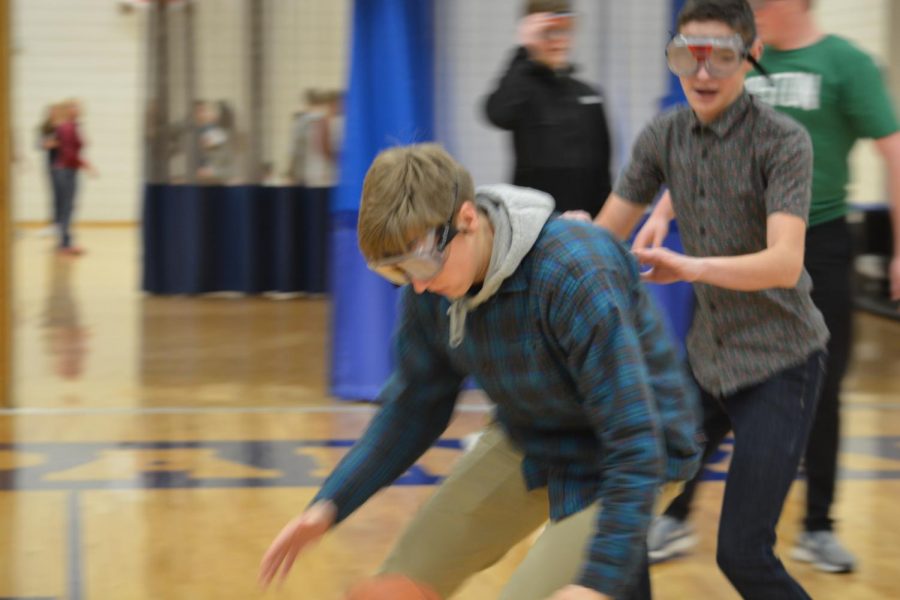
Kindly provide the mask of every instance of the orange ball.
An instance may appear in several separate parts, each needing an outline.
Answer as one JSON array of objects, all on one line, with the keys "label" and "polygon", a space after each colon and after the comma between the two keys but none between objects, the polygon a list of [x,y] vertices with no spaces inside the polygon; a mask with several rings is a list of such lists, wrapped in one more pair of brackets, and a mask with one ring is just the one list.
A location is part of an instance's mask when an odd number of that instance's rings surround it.
[{"label": "orange ball", "polygon": [[415,581],[402,575],[390,574],[368,578],[355,585],[348,593],[345,600],[442,600],[439,594],[426,585]]}]

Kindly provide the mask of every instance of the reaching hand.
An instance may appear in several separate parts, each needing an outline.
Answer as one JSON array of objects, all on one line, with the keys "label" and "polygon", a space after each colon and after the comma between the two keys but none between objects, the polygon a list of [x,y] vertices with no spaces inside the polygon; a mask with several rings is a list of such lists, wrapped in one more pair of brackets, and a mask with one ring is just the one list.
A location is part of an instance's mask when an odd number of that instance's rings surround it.
[{"label": "reaching hand", "polygon": [[284,581],[294,563],[297,556],[305,547],[321,538],[335,522],[336,516],[336,508],[332,502],[328,501],[318,502],[303,513],[289,522],[276,537],[262,559],[258,580],[262,587],[266,588],[277,575],[279,582]]},{"label": "reaching hand", "polygon": [[520,21],[518,35],[520,45],[525,47],[531,60],[543,64],[553,70],[562,69],[568,64],[568,55],[572,36],[571,17],[554,13],[545,12],[528,15]]},{"label": "reaching hand", "polygon": [[517,35],[519,44],[527,48],[529,52],[542,46],[544,39],[543,35],[545,30],[550,24],[551,13],[545,12],[533,13],[522,18],[519,23]]},{"label": "reaching hand", "polygon": [[575,585],[568,585],[558,591],[547,600],[611,600],[609,596],[605,595],[586,587]]},{"label": "reaching hand", "polygon": [[650,248],[635,250],[633,252],[641,265],[651,266],[651,270],[641,273],[642,280],[654,283],[665,284],[681,281],[692,282],[697,281],[701,275],[701,262],[696,258],[677,253],[665,248]]}]

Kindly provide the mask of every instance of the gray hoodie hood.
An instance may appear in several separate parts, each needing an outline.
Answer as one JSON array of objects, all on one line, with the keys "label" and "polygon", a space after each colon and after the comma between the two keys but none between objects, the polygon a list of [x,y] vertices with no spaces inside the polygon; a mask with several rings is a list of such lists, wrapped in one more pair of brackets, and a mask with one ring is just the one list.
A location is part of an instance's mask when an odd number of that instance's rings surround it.
[{"label": "gray hoodie hood", "polygon": [[531,249],[554,208],[554,201],[550,195],[537,190],[504,184],[477,187],[475,197],[475,205],[486,212],[493,226],[494,236],[491,259],[485,279],[481,288],[474,296],[466,296],[452,301],[448,314],[450,318],[450,333],[449,342],[451,347],[459,346],[465,335],[465,322],[467,314],[494,295],[504,281],[516,271],[524,257]]}]

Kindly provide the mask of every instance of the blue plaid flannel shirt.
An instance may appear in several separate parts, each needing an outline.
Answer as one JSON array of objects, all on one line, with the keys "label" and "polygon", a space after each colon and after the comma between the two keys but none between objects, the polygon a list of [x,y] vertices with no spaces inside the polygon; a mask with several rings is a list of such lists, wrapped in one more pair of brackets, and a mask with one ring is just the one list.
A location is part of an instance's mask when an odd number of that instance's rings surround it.
[{"label": "blue plaid flannel shirt", "polygon": [[378,397],[383,405],[362,437],[325,482],[316,499],[332,499],[340,521],[409,468],[445,430],[452,415],[461,382],[471,373],[496,404],[497,418],[524,453],[523,474],[529,489],[547,486],[553,520],[559,520],[602,500],[602,507],[578,583],[617,598],[631,582],[640,563],[656,493],[663,479],[689,479],[700,464],[699,410],[694,391],[672,341],[639,278],[637,266],[627,249],[603,230],[587,224],[551,218],[517,270],[489,300],[468,314],[463,343],[455,349],[449,346],[448,300],[429,293],[416,295],[410,287],[403,291],[401,316],[395,340],[397,367]]}]

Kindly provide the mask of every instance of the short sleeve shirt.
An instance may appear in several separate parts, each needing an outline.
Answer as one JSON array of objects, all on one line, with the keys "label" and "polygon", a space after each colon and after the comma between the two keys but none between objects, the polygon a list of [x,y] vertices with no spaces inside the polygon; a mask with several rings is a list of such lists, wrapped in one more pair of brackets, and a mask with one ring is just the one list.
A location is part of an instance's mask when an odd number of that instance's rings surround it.
[{"label": "short sleeve shirt", "polygon": [[770,75],[766,78],[753,71],[744,84],[748,91],[798,121],[810,134],[814,150],[814,169],[809,223],[815,225],[844,217],[848,211],[846,199],[850,173],[848,157],[856,141],[862,138],[882,138],[900,130],[899,124],[879,68],[871,57],[845,39],[830,35],[809,46],[791,50],[766,48],[760,63]]},{"label": "short sleeve shirt", "polygon": [[[810,203],[812,152],[809,136],[800,125],[744,92],[722,115],[704,126],[689,107],[681,107],[657,117],[642,131],[634,145],[631,161],[615,186],[615,193],[627,201],[649,205],[663,184],[669,187],[685,253],[691,256],[735,256],[759,252],[767,247],[767,216],[780,211],[807,219]],[[813,351],[824,348],[828,335],[824,320],[810,299],[811,281],[805,270],[795,288],[771,289],[751,292],[731,290],[700,283],[693,284],[697,302],[687,345],[692,370],[700,385],[711,394],[723,396],[764,380],[782,370],[802,362]]]}]

